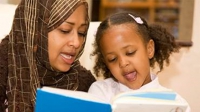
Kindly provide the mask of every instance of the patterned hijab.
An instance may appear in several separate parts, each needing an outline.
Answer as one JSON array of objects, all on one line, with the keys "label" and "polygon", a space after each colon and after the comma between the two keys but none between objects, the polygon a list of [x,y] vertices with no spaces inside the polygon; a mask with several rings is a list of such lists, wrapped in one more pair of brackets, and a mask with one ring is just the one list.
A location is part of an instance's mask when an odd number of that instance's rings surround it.
[{"label": "patterned hijab", "polygon": [[[61,88],[65,89],[76,90],[78,87],[79,83],[77,70],[75,68],[80,65],[78,60],[82,53],[85,43],[84,43],[80,52],[75,61],[68,72],[57,72],[52,69],[48,57],[48,33],[63,23],[73,12],[79,5],[84,4],[86,5],[86,8],[88,8],[87,2],[84,0],[22,0],[18,6],[15,13],[12,29],[9,34],[8,53],[8,86],[7,90],[8,102],[8,108],[9,112],[33,112],[34,108],[36,96],[36,88],[43,86],[48,86]],[[86,21],[89,25],[88,13],[86,16]]]}]

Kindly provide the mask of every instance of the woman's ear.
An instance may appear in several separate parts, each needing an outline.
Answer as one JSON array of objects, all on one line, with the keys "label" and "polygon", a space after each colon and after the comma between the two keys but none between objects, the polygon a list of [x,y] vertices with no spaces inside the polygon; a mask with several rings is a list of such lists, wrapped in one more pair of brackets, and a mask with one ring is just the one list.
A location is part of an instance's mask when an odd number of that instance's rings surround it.
[{"label": "woman's ear", "polygon": [[149,59],[153,58],[155,52],[155,48],[154,41],[152,39],[148,42],[147,47],[147,51]]}]

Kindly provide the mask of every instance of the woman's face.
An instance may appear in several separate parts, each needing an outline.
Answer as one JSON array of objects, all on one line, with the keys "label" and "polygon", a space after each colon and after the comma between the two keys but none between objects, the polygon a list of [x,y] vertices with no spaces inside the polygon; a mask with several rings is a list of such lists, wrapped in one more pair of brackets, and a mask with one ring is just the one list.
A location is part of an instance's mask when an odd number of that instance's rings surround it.
[{"label": "woman's face", "polygon": [[87,32],[86,15],[86,8],[84,5],[80,5],[69,17],[66,21],[61,24],[60,26],[48,33],[48,44],[49,60],[51,65],[54,69],[58,71],[65,72],[69,70],[76,57],[81,49],[82,46],[85,40],[85,36]]},{"label": "woman's face", "polygon": [[101,51],[103,55],[104,61],[114,77],[121,83],[127,86],[132,89],[138,89],[143,85],[151,81],[150,74],[150,68],[149,59],[153,57],[154,53],[154,44],[152,40],[148,42],[145,46],[144,42],[141,37],[130,24],[125,24],[123,25],[119,25],[113,26],[105,32],[100,41]]}]

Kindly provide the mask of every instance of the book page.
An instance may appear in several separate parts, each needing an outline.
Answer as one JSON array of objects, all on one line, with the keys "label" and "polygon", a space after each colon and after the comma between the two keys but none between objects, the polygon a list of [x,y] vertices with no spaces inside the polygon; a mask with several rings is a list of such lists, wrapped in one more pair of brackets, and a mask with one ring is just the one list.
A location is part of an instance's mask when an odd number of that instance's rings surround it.
[{"label": "book page", "polygon": [[127,92],[117,95],[114,99],[112,103],[113,112],[152,112],[185,112],[185,111],[187,107],[187,103],[179,100],[176,100],[176,93],[170,90],[153,90],[137,91],[137,90],[135,91]]}]

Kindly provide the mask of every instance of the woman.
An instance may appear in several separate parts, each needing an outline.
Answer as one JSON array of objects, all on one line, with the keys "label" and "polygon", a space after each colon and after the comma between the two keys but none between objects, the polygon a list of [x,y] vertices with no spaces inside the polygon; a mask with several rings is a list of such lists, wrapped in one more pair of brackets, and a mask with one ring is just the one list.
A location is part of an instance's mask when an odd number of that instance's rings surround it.
[{"label": "woman", "polygon": [[82,53],[85,44],[89,23],[88,12],[88,6],[86,0],[22,0],[18,6],[15,13],[13,24],[12,28],[8,36],[3,39],[0,45],[0,111],[4,111],[8,107],[8,112],[33,112],[36,98],[36,89],[43,86],[48,86],[65,89],[83,91],[87,91],[89,87],[95,80],[90,71],[88,71],[83,67],[80,64],[78,60]]}]

